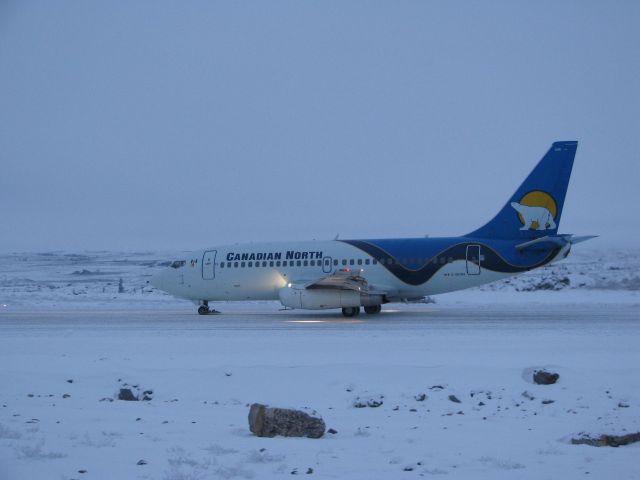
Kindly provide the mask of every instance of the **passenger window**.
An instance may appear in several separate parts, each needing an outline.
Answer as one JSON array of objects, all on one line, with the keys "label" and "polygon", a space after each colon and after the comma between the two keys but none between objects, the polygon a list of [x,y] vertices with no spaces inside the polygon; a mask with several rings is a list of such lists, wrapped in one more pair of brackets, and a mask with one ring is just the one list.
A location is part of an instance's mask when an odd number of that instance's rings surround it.
[{"label": "passenger window", "polygon": [[448,263],[452,263],[453,262],[453,258],[451,257],[448,258]]},{"label": "passenger window", "polygon": [[378,263],[376,259],[373,259],[372,262],[373,265],[377,265],[377,263]]},{"label": "passenger window", "polygon": [[245,266],[245,262],[241,262],[241,268],[244,268]]},{"label": "passenger window", "polygon": [[304,260],[303,264],[305,267],[308,266],[308,261],[306,260]]},{"label": "passenger window", "polygon": [[370,259],[365,259],[365,265],[369,265],[370,263]]},{"label": "passenger window", "polygon": [[362,265],[362,259],[358,259],[357,262],[358,265]]},{"label": "passenger window", "polygon": [[224,268],[224,264],[225,266],[224,262],[221,262],[220,264],[220,268]]},{"label": "passenger window", "polygon": [[310,260],[310,266],[315,266],[315,260]]},{"label": "passenger window", "polygon": [[281,266],[281,262],[280,261],[276,261],[276,267],[280,267]]},{"label": "passenger window", "polygon": [[342,260],[342,265],[347,265],[347,260],[345,259]]},{"label": "passenger window", "polygon": [[339,262],[337,261],[339,260],[335,259],[333,261],[333,265],[336,266],[337,266]]},{"label": "passenger window", "polygon": [[301,266],[301,262],[299,259],[296,263],[299,268]]},{"label": "passenger window", "polygon": [[253,263],[252,262],[248,262],[248,267],[252,267],[253,265]]},{"label": "passenger window", "polygon": [[352,259],[350,259],[349,262],[350,265],[354,265],[354,260]]},{"label": "passenger window", "polygon": [[238,268],[238,262],[234,262],[234,268]]}]

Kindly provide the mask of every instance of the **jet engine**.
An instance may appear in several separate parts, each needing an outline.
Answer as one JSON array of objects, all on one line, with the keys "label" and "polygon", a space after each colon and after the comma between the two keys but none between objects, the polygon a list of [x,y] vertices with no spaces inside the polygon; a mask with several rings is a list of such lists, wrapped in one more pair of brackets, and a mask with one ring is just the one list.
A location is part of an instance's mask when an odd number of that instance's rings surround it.
[{"label": "jet engine", "polygon": [[298,288],[293,285],[280,289],[279,296],[281,302],[286,308],[303,309],[329,309],[350,307],[371,306],[377,306],[386,303],[382,295],[371,295],[354,290],[323,288]]}]

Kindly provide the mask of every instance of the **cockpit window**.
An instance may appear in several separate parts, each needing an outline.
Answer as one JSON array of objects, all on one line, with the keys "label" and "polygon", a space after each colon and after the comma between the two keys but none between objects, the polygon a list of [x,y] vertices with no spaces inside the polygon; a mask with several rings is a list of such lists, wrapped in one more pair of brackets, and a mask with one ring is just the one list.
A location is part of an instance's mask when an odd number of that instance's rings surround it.
[{"label": "cockpit window", "polygon": [[172,268],[177,269],[186,265],[186,260],[176,260],[178,261],[173,261],[170,266]]}]

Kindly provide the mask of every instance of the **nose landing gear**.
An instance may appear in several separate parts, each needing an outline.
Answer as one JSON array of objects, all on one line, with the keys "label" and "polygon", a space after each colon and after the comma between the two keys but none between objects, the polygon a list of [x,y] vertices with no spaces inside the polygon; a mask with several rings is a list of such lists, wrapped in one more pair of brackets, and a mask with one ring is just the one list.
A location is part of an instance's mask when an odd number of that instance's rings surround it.
[{"label": "nose landing gear", "polygon": [[203,300],[200,305],[198,309],[198,314],[203,315],[215,314],[219,314],[220,312],[214,309],[210,309],[207,300]]}]

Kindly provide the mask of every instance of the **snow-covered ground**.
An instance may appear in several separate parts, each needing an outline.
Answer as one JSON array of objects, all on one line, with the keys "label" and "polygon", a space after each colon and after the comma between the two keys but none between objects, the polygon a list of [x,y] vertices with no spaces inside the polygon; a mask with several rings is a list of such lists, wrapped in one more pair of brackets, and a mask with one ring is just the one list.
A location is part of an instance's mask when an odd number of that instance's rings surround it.
[{"label": "snow-covered ground", "polygon": [[[345,319],[337,312],[281,312],[273,301],[216,305],[224,315],[200,317],[190,304],[147,288],[147,277],[175,255],[115,253],[1,255],[0,261],[0,479],[125,479],[290,478],[292,473],[310,478],[528,478],[637,478],[640,443],[613,449],[570,444],[570,439],[581,434],[640,432],[640,330],[637,251],[620,251],[606,254],[573,256],[569,261],[497,285],[435,297],[435,305],[387,305],[381,315]],[[320,439],[258,438],[249,433],[247,421],[249,403],[315,408],[336,432]],[[137,402],[113,400],[123,383],[153,390],[153,400]],[[547,387],[531,383],[532,370],[543,367],[560,373],[559,383]],[[371,398],[384,401],[378,408],[354,408],[354,402]]]}]

